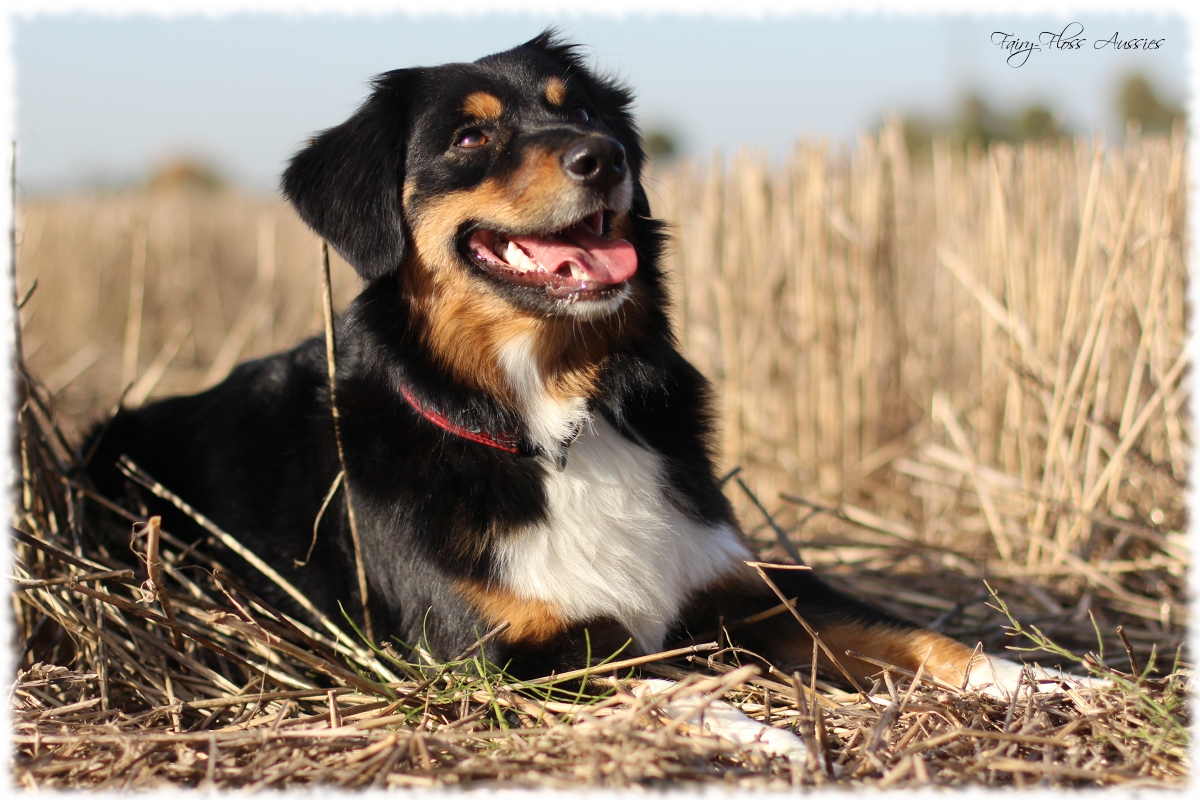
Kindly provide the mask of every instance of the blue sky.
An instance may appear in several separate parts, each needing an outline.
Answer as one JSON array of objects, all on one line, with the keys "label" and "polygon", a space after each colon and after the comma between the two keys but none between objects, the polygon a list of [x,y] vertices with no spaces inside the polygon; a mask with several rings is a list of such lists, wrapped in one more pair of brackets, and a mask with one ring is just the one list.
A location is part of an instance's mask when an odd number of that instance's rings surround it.
[{"label": "blue sky", "polygon": [[[391,68],[474,58],[518,44],[551,23],[588,45],[598,67],[625,79],[636,89],[643,127],[668,126],[677,132],[692,155],[749,146],[780,154],[800,135],[848,141],[892,111],[947,116],[968,90],[977,90],[1003,110],[1039,100],[1060,112],[1070,129],[1120,135],[1112,109],[1119,78],[1136,70],[1148,75],[1175,102],[1187,101],[1187,26],[1180,16],[1071,13],[1064,16],[973,16],[942,14],[781,15],[762,20],[659,14],[612,19],[544,13],[462,17],[401,15],[302,16],[267,13],[163,18],[80,14],[16,18],[11,29],[21,186],[34,193],[76,186],[92,180],[137,180],[157,161],[182,152],[206,156],[237,182],[254,189],[271,190],[284,161],[311,132],[342,121],[363,97],[368,77]],[[1085,45],[1078,51],[1033,53],[1023,67],[1013,69],[991,39],[996,30],[1030,40],[1073,21],[1082,23]],[[1154,52],[1097,50],[1093,43],[1113,35],[1164,39]]]}]

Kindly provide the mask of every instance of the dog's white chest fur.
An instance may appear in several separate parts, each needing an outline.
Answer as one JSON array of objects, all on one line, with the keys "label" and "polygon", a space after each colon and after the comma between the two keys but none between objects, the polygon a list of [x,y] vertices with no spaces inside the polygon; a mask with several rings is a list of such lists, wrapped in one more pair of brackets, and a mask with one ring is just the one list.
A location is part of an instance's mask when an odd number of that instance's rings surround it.
[{"label": "dog's white chest fur", "polygon": [[[566,468],[560,472],[547,464],[545,486],[548,508],[547,521],[510,535],[498,549],[496,566],[502,583],[518,596],[546,601],[572,622],[603,617],[616,619],[630,631],[638,648],[648,653],[660,649],[669,625],[692,593],[737,570],[751,554],[728,524],[709,525],[692,520],[669,500],[661,456],[624,438],[602,417],[587,418],[583,403],[556,403],[538,392],[523,393],[530,421],[540,418],[543,429],[568,428],[572,417],[584,423],[581,434],[570,448]],[[520,392],[521,370],[532,363],[509,350],[502,360]],[[532,379],[523,386],[530,389],[538,383]],[[530,433],[536,437],[539,430],[531,424]]]},{"label": "dog's white chest fur", "polygon": [[570,450],[566,468],[561,473],[548,466],[545,486],[548,504],[548,521],[524,530],[507,539],[498,552],[499,571],[507,588],[521,596],[547,601],[572,622],[614,616],[631,632],[640,650],[653,652],[661,647],[668,626],[692,592],[735,570],[749,555],[729,525],[708,526],[689,519],[666,497],[660,457],[621,437],[602,417],[591,420]]}]

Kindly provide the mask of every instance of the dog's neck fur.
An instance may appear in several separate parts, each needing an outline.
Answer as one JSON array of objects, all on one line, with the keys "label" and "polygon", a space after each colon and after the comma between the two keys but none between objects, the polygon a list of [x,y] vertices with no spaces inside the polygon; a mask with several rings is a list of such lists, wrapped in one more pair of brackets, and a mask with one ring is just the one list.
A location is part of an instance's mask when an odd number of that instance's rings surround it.
[{"label": "dog's neck fur", "polygon": [[546,410],[530,403],[533,385],[539,386],[538,392],[560,401],[595,396],[599,375],[613,343],[620,337],[620,328],[606,323],[590,323],[585,334],[579,328],[579,321],[569,318],[546,318],[519,311],[495,297],[466,289],[461,275],[454,274],[446,287],[437,286],[415,262],[410,264],[410,270],[425,279],[408,278],[402,286],[400,299],[411,331],[432,359],[467,388],[487,394],[499,402],[526,415]]},{"label": "dog's neck fur", "polygon": [[582,336],[570,320],[544,319],[509,313],[504,320],[491,320],[477,307],[465,306],[448,313],[417,301],[409,305],[413,329],[431,359],[471,390],[483,393],[520,418],[528,443],[555,458],[589,420],[588,402],[598,395],[600,375],[608,358],[611,342],[607,330]]},{"label": "dog's neck fur", "polygon": [[512,399],[525,423],[526,436],[537,448],[548,454],[555,454],[576,436],[589,419],[587,396],[580,394],[566,394],[550,391],[536,352],[536,342],[530,333],[510,338],[497,347],[497,362],[510,390]]}]

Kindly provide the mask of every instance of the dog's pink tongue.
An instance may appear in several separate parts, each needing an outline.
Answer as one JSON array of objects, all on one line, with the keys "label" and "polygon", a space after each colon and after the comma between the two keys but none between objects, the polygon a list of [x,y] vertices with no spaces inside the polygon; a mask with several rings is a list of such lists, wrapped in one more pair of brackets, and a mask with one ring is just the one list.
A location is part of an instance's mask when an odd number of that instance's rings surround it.
[{"label": "dog's pink tongue", "polygon": [[631,278],[637,270],[637,256],[634,247],[626,240],[610,240],[594,233],[580,224],[562,234],[552,237],[515,237],[511,240],[524,249],[534,261],[546,268],[547,272],[557,273],[562,269],[569,276],[571,263],[578,264],[590,280],[605,284],[618,284]]}]

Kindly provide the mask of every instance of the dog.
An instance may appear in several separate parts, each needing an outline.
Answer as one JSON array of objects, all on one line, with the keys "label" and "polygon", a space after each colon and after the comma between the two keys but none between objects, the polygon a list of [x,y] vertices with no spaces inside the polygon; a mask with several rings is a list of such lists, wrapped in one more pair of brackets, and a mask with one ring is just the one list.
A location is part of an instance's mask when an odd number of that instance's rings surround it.
[{"label": "dog", "polygon": [[[272,567],[332,619],[370,617],[376,636],[449,659],[492,630],[487,657],[522,678],[566,670],[619,651],[638,655],[720,634],[781,666],[811,662],[815,650],[830,676],[866,682],[882,662],[955,686],[1012,689],[1023,667],[891,616],[834,590],[807,569],[757,568],[714,471],[710,384],[679,354],[669,321],[661,264],[666,228],[652,217],[642,181],[646,158],[630,109],[631,91],[585,66],[578,48],[547,32],[517,47],[470,63],[396,70],[376,77],[369,97],[347,121],[318,134],[290,160],[281,188],[303,220],[356,270],[365,286],[336,324],[336,423],[332,411],[325,342],[317,337],[291,351],[242,364],[214,389],[119,412],[92,435],[89,474],[99,490],[115,499],[133,494],[177,536],[206,536],[189,516],[128,481],[115,464],[126,456]],[[304,612],[241,558],[221,552],[255,591],[295,614]]]}]

